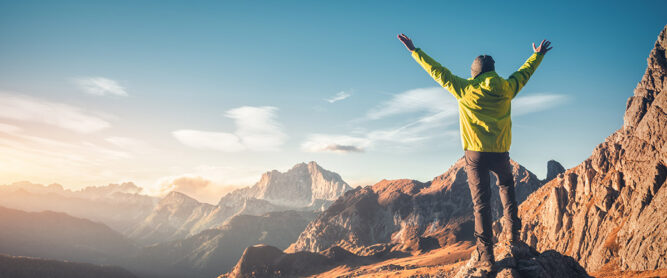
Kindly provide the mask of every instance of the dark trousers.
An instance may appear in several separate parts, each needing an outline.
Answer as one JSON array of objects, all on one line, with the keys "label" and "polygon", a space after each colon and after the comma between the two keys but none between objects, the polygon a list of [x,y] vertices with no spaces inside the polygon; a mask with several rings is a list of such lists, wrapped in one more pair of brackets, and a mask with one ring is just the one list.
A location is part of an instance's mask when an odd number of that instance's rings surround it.
[{"label": "dark trousers", "polygon": [[521,227],[520,221],[517,215],[517,204],[515,195],[514,182],[510,160],[508,152],[501,153],[469,151],[465,150],[465,157],[466,164],[465,169],[468,178],[468,182],[473,203],[474,216],[475,220],[475,236],[477,240],[477,248],[483,258],[493,260],[493,243],[492,220],[490,201],[491,197],[490,178],[489,171],[494,172],[497,177],[500,197],[503,207],[503,229],[509,229],[511,234],[518,234]]}]

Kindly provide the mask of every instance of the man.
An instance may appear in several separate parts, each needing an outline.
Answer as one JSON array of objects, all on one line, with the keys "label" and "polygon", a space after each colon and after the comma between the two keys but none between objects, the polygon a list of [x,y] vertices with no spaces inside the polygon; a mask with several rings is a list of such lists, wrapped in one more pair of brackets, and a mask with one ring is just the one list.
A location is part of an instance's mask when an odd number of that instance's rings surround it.
[{"label": "man", "polygon": [[471,78],[465,79],[455,75],[415,46],[407,35],[401,34],[397,37],[411,52],[414,59],[443,87],[453,94],[458,101],[460,121],[460,129],[466,164],[465,169],[473,203],[475,223],[475,234],[479,259],[477,267],[490,272],[494,262],[492,224],[490,205],[490,183],[489,170],[497,175],[499,191],[503,209],[503,225],[510,244],[519,241],[520,221],[517,215],[517,204],[515,196],[514,183],[509,155],[511,140],[511,101],[526,83],[551,47],[549,41],[543,40],[538,47],[532,45],[534,52],[523,65],[507,79],[500,77],[495,71],[493,58],[488,55],[480,55],[473,62],[471,68]]}]

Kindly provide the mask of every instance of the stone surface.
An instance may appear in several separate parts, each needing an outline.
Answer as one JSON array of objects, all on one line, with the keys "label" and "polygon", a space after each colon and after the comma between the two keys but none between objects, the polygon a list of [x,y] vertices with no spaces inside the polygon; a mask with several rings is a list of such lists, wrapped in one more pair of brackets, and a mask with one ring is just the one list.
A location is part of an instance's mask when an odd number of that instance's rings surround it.
[{"label": "stone surface", "polygon": [[573,258],[565,256],[555,251],[551,250],[541,253],[538,252],[524,243],[518,243],[513,245],[503,244],[495,244],[494,252],[497,261],[492,272],[488,272],[477,269],[475,266],[479,259],[478,251],[473,251],[471,257],[465,265],[458,270],[454,278],[498,278],[502,277],[521,278],[542,277],[546,278],[555,277],[590,277],[585,270]]},{"label": "stone surface", "polygon": [[667,87],[665,48],[667,44],[667,26],[660,34],[647,60],[648,66],[644,75],[627,103],[623,127],[611,135],[602,143],[595,148],[591,156],[579,165],[558,176],[534,193],[518,210],[523,222],[521,238],[539,250],[554,249],[577,260],[589,271],[596,271],[612,260],[617,261],[622,270],[649,270],[667,267],[667,190],[664,185],[667,177],[667,115]]}]

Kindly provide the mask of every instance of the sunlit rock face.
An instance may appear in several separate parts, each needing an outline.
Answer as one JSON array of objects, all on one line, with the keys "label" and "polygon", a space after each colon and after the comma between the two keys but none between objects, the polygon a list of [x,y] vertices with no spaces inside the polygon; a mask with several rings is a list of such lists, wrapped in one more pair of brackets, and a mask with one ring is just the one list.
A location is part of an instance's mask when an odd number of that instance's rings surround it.
[{"label": "sunlit rock face", "polygon": [[623,126],[595,148],[591,156],[579,165],[559,175],[536,192],[520,206],[519,214],[523,221],[522,239],[539,250],[555,249],[578,260],[589,271],[596,271],[606,264],[613,263],[623,270],[649,270],[667,267],[667,190],[664,185],[667,177],[667,115],[667,86],[665,49],[667,45],[667,27],[660,34],[647,60],[648,66],[644,75],[634,91],[634,95],[628,99]]},{"label": "sunlit rock face", "polygon": [[349,185],[343,181],[341,177],[336,173],[325,170],[316,163],[312,161],[308,163],[299,163],[285,173],[282,173],[276,170],[264,173],[259,181],[254,186],[238,190],[231,192],[222,198],[219,203],[221,205],[228,205],[243,202],[244,199],[253,198],[269,201],[273,204],[290,207],[305,207],[321,200],[334,201],[346,191],[352,189]]}]

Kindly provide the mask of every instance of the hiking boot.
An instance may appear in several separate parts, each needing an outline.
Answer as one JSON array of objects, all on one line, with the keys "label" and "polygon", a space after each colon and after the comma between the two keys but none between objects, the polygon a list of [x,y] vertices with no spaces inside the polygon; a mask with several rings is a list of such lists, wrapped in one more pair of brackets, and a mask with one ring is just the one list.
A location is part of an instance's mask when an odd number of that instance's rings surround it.
[{"label": "hiking boot", "polygon": [[475,267],[479,270],[484,271],[490,273],[493,269],[495,262],[493,250],[493,246],[477,246],[477,255],[478,253],[477,262],[475,263]]}]

